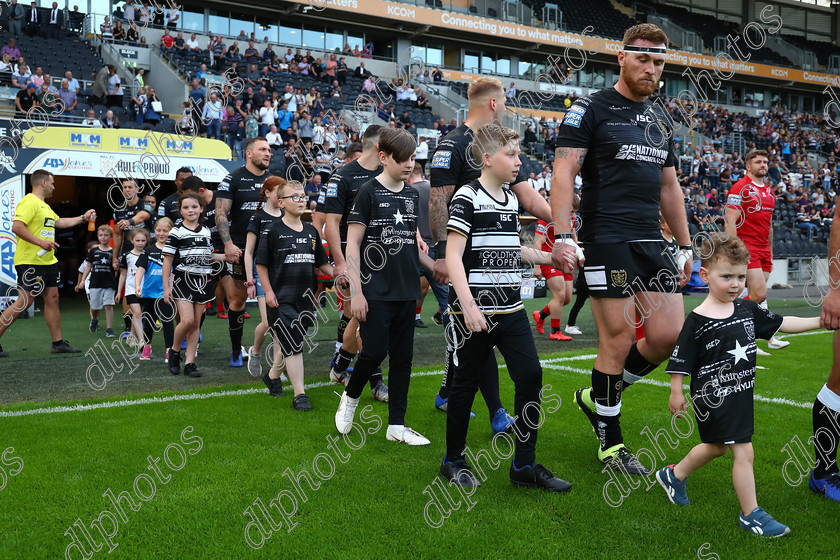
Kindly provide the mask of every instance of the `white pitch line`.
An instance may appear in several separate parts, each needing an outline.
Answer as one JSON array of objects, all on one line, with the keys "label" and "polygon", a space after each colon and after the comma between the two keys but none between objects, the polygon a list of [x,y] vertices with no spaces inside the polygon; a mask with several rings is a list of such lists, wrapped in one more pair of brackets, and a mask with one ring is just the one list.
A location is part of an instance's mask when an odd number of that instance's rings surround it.
[{"label": "white pitch line", "polygon": [[[811,409],[814,403],[804,403],[782,398],[774,398],[766,397],[754,393],[754,400],[761,402],[787,405],[807,409]],[[591,370],[585,370],[577,368],[573,368],[566,366],[560,366],[546,365],[547,368],[556,370],[573,372],[583,374],[591,374]],[[641,379],[636,383],[647,384],[662,387],[666,387],[670,388],[670,382],[664,382],[651,379]],[[687,389],[688,385],[682,386]]]},{"label": "white pitch line", "polygon": [[834,331],[826,330],[821,330],[817,331],[812,331],[800,333],[788,334],[783,334],[776,337],[778,339],[782,340],[793,337],[806,336],[824,334],[831,333]]},{"label": "white pitch line", "polygon": [[[218,397],[233,396],[267,393],[267,389],[252,389],[221,391],[206,393],[192,393],[175,395],[164,397],[149,397],[131,400],[114,401],[91,404],[82,404],[15,411],[0,411],[0,418],[17,417],[65,412],[78,412],[91,410],[180,401],[201,400]],[[561,371],[568,371],[581,374],[591,374],[591,369],[583,369],[560,365],[554,365],[563,362],[590,360],[596,358],[595,353],[586,355],[572,356],[548,359],[540,361],[544,368]],[[812,403],[801,403],[781,398],[769,398],[754,394],[755,399],[761,402],[784,404],[801,408],[812,408]],[[304,389],[313,389],[335,385],[330,382],[316,382],[304,385]],[[670,387],[670,383],[663,382],[650,379],[643,379],[638,382],[647,384],[665,387]],[[443,370],[413,373],[411,377],[423,377],[443,374]],[[500,369],[506,368],[506,364],[499,364]]]}]

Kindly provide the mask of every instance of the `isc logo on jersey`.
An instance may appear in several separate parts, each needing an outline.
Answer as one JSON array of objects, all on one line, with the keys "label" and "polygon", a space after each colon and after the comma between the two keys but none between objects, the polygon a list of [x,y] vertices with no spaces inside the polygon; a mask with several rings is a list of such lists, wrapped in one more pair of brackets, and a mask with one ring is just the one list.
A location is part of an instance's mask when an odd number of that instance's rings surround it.
[{"label": "isc logo on jersey", "polygon": [[447,150],[442,150],[434,154],[432,161],[431,168],[450,169],[451,157],[452,152]]}]

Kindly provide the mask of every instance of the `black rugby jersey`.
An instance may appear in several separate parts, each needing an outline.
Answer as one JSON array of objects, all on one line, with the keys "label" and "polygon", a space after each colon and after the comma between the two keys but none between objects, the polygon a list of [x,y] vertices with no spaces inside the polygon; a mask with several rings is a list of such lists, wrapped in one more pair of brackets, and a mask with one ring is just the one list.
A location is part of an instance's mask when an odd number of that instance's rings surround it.
[{"label": "black rugby jersey", "polygon": [[158,218],[167,217],[171,219],[176,226],[181,218],[180,212],[178,207],[179,195],[177,192],[163,199],[158,205],[157,214]]},{"label": "black rugby jersey", "polygon": [[[481,176],[480,162],[476,162],[472,155],[471,148],[475,132],[465,124],[461,124],[444,137],[438,144],[431,161],[431,169],[430,182],[432,188],[453,185],[457,188],[467,184]],[[513,185],[528,180],[521,166]]]},{"label": "black rugby jersey", "polygon": [[252,233],[256,235],[256,240],[254,248],[254,256],[259,248],[261,234],[262,231],[275,222],[281,220],[283,213],[281,209],[281,215],[275,216],[268,213],[264,207],[254,213],[249,222],[247,229],[247,233]]},{"label": "black rugby jersey", "polygon": [[90,282],[90,288],[111,288],[116,290],[117,286],[117,281],[114,270],[112,266],[113,258],[113,250],[109,248],[108,250],[101,250],[97,245],[89,251],[85,261],[91,263],[91,270],[89,274]]},{"label": "black rugby jersey", "polygon": [[[405,183],[400,191],[394,192],[386,188],[376,179],[372,179],[359,189],[353,209],[347,223],[359,223],[367,226],[360,248],[360,274],[363,295],[370,300],[393,301],[415,300],[420,298],[419,255],[416,240],[418,216],[419,192]],[[348,267],[355,265],[348,262]]]},{"label": "black rugby jersey", "polygon": [[321,192],[317,209],[327,214],[342,214],[339,231],[342,245],[346,244],[348,218],[353,208],[355,199],[361,186],[380,174],[382,167],[378,166],[376,170],[369,170],[361,166],[356,160],[338,169],[332,174]]},{"label": "black rugby jersey", "polygon": [[581,169],[582,185],[580,207],[582,236],[587,242],[612,243],[641,240],[658,240],[662,168],[675,166],[672,130],[670,136],[665,136],[657,124],[657,119],[664,125],[672,121],[661,113],[661,109],[648,100],[641,103],[625,98],[612,87],[577,99],[567,111],[558,131],[557,147],[588,149]]},{"label": "black rugby jersey", "polygon": [[753,433],[753,390],[756,368],[756,338],[769,339],[781,328],[783,317],[761,308],[751,300],[735,299],[733,315],[722,319],[714,319],[691,312],[685,321],[665,373],[676,373],[691,376],[691,394],[702,441],[721,443],[747,437]]},{"label": "black rugby jersey", "polygon": [[[518,201],[514,193],[507,187],[503,187],[504,200],[495,200],[483,187],[477,179],[456,190],[449,207],[450,217],[447,226],[447,231],[454,231],[466,237],[467,242],[462,260],[472,295],[482,313],[489,314],[514,312],[523,308],[520,292],[521,282],[521,250],[519,236]],[[455,289],[449,288],[449,302],[453,313],[462,313]]]},{"label": "black rugby jersey", "polygon": [[216,199],[228,199],[232,201],[231,209],[229,213],[230,234],[232,242],[239,248],[244,250],[246,240],[248,223],[252,215],[259,207],[260,191],[264,182],[270,175],[266,172],[260,176],[254,175],[244,166],[227,175],[218,186],[216,193]]},{"label": "black rugby jersey", "polygon": [[313,310],[314,295],[317,290],[317,277],[314,269],[326,264],[328,260],[319,235],[315,228],[310,223],[303,223],[302,231],[293,230],[281,219],[277,219],[262,230],[260,243],[255,255],[256,264],[267,266],[271,285],[278,302],[292,304],[298,311]]},{"label": "black rugby jersey", "polygon": [[122,230],[123,236],[123,243],[122,248],[116,248],[118,253],[131,251],[134,245],[129,239],[128,231],[144,227],[148,229],[151,233],[153,229],[152,225],[154,212],[152,205],[148,202],[138,198],[138,200],[135,204],[131,205],[126,204],[123,208],[114,210],[114,225],[122,220],[131,220],[138,212],[143,211],[149,212],[150,219],[135,225],[133,224]]}]

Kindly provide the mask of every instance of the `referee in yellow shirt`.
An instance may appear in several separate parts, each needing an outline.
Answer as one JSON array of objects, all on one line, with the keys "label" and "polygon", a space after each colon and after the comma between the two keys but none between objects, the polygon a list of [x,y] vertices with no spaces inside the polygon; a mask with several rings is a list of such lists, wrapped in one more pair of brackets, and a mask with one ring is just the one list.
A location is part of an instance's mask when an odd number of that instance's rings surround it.
[{"label": "referee in yellow shirt", "polygon": [[[54,249],[60,246],[55,241],[55,229],[75,227],[88,220],[95,212],[91,209],[81,216],[70,218],[60,218],[44,200],[51,197],[55,188],[53,173],[39,168],[31,176],[32,193],[25,195],[16,208],[12,231],[18,237],[14,261],[18,282],[18,297],[14,304],[8,306],[0,316],[0,338],[25,309],[32,304],[36,296],[44,295],[44,315],[52,340],[52,353],[80,353],[79,349],[73,348],[63,338],[61,333],[58,288],[60,273]],[[8,357],[0,345],[0,358]]]}]

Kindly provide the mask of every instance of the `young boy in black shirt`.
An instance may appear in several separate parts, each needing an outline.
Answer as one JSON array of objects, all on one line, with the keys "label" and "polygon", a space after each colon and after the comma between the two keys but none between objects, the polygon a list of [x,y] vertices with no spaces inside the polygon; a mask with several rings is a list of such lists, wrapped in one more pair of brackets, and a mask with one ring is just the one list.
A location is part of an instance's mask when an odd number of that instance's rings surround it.
[{"label": "young boy in black shirt", "polygon": [[353,425],[354,413],[364,386],[386,356],[390,355],[389,390],[389,422],[386,439],[413,445],[429,445],[428,439],[404,425],[413,353],[415,301],[420,297],[419,263],[429,268],[435,263],[420,249],[421,240],[417,229],[419,193],[404,182],[414,169],[415,139],[405,130],[387,129],[382,131],[379,140],[379,156],[384,170],[360,188],[348,220],[347,249],[347,265],[351,294],[351,315],[360,321],[360,335],[364,344],[335,416],[336,427],[341,434],[348,434]]},{"label": "young boy in black shirt", "polygon": [[[284,367],[295,394],[292,404],[293,409],[299,411],[311,411],[312,407],[304,390],[304,370],[302,349],[307,331],[315,322],[314,308],[312,304],[317,287],[315,268],[326,274],[333,275],[333,266],[329,263],[319,235],[312,225],[301,221],[307,205],[307,197],[301,184],[295,181],[286,182],[280,178],[277,195],[280,209],[285,212],[283,216],[262,229],[255,259],[257,273],[265,293],[266,318],[279,346],[274,353],[274,364],[270,370],[261,375],[273,396],[283,395],[280,377]],[[265,184],[274,181],[276,177],[270,177]]]},{"label": "young boy in black shirt", "polygon": [[731,450],[733,455],[733,482],[741,508],[739,524],[742,529],[766,537],[786,536],[791,529],[777,521],[758,506],[753,468],[754,452],[751,440],[754,430],[753,395],[756,367],[756,338],[769,339],[777,332],[796,333],[820,328],[820,317],[804,318],[789,316],[782,317],[760,307],[753,301],[739,298],[745,284],[750,253],[738,237],[717,233],[706,238],[702,250],[700,276],[709,286],[709,295],[686,319],[665,372],[671,373],[671,394],[668,407],[672,414],[679,414],[688,409],[682,391],[684,376],[691,375],[691,397],[701,441],[677,465],[668,465],[657,472],[656,476],[671,502],[680,505],[689,505],[685,481],[691,473]]},{"label": "young boy in black shirt", "polygon": [[91,311],[91,320],[89,328],[91,333],[97,332],[99,323],[99,313],[104,307],[106,318],[106,337],[111,338],[116,336],[113,330],[113,319],[117,280],[112,264],[113,250],[110,246],[112,231],[110,225],[100,225],[97,231],[98,245],[89,251],[86,260],[86,268],[75,290],[79,291],[84,285],[86,279],[90,274],[90,284],[88,295]]},{"label": "young boy in black shirt", "polygon": [[[467,430],[472,404],[483,377],[496,373],[484,366],[496,346],[505,358],[509,374],[514,383],[516,419],[513,428],[516,435],[515,455],[509,473],[511,482],[518,486],[534,486],[553,492],[566,492],[572,486],[535,461],[537,430],[541,423],[542,372],[528,317],[520,298],[522,257],[533,265],[549,265],[552,254],[520,246],[517,196],[508,188],[520,169],[518,133],[494,123],[477,129],[471,149],[474,160],[482,166],[481,177],[457,189],[450,203],[446,255],[447,270],[452,284],[449,294],[451,321],[447,339],[455,349],[454,361],[455,369],[449,396],[446,429],[446,452],[439,475],[452,484],[473,488],[482,486],[465,460]],[[562,234],[555,239],[562,243]]]}]

